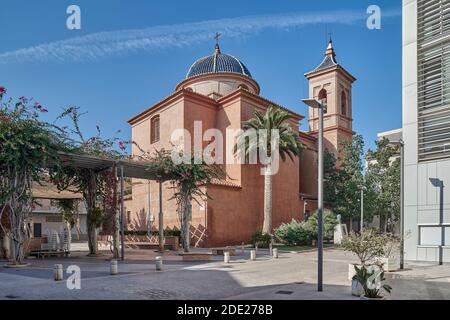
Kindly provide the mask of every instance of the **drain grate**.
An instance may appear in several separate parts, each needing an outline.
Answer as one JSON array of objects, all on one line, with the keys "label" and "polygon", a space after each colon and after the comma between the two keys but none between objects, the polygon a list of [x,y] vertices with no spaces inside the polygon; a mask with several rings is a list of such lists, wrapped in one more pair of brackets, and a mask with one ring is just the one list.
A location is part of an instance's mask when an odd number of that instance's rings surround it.
[{"label": "drain grate", "polygon": [[281,290],[279,292],[278,290],[275,294],[290,295],[294,292],[293,291],[289,291]]},{"label": "drain grate", "polygon": [[5,298],[11,299],[15,299],[19,298],[19,296],[11,295],[6,295]]},{"label": "drain grate", "polygon": [[148,289],[150,290],[145,290],[138,293],[143,296],[144,296],[149,299],[156,300],[164,300],[177,298],[178,296],[175,292],[167,291],[156,289]]}]

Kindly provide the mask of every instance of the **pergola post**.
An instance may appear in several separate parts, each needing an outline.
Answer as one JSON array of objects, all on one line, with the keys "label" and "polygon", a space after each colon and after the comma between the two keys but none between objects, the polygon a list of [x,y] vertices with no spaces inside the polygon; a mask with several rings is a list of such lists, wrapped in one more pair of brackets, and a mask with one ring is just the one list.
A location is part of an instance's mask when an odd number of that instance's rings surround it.
[{"label": "pergola post", "polygon": [[121,260],[124,260],[125,256],[124,255],[124,208],[124,170],[123,165],[121,162],[120,169],[120,197],[121,201],[120,205],[121,229]]},{"label": "pergola post", "polygon": [[163,252],[164,250],[164,230],[163,211],[163,207],[162,200],[163,202],[162,191],[162,181],[159,181],[159,220],[158,218],[159,226],[159,251]]}]

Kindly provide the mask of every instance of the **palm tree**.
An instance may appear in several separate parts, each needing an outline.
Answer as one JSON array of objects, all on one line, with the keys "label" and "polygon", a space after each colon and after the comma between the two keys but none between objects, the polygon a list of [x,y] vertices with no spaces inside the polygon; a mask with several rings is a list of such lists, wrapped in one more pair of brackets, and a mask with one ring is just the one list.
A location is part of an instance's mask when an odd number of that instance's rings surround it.
[{"label": "palm tree", "polygon": [[[238,136],[237,142],[234,147],[234,153],[236,154],[238,150],[243,151],[246,157],[255,152],[266,154],[271,160],[263,164],[264,168],[264,220],[262,233],[272,234],[272,162],[275,155],[272,156],[272,130],[278,130],[279,137],[278,146],[275,150],[284,162],[286,159],[286,155],[292,160],[299,155],[303,147],[302,143],[300,142],[298,133],[294,130],[292,124],[288,121],[293,118],[290,113],[282,109],[269,106],[265,114],[256,109],[253,118],[242,122],[242,126],[244,133]],[[246,130],[253,130],[258,139],[247,139]],[[265,140],[262,135],[268,135]]]}]

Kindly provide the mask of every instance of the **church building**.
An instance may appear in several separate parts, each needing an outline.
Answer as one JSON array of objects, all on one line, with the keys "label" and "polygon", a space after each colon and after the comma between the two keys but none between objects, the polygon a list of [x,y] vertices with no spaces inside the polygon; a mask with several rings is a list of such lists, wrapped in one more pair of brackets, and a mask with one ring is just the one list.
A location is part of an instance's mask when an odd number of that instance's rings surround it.
[{"label": "church building", "polygon": [[[265,111],[269,106],[286,110],[292,115],[292,124],[296,129],[304,148],[301,155],[293,160],[280,161],[278,173],[273,176],[273,190],[272,207],[274,228],[293,219],[300,220],[313,213],[317,206],[317,141],[318,117],[317,110],[309,109],[309,129],[306,133],[299,129],[299,123],[305,117],[288,108],[260,95],[260,86],[244,63],[232,55],[223,53],[217,43],[213,53],[194,62],[183,79],[169,96],[131,118],[128,122],[132,127],[132,139],[144,150],[149,151],[172,148],[171,136],[175,129],[185,129],[194,135],[194,122],[201,121],[203,133],[210,128],[219,129],[226,138],[226,129],[241,129],[243,121],[253,118],[255,110]],[[192,203],[191,245],[201,247],[236,245],[248,242],[252,234],[263,228],[264,177],[260,172],[260,164],[227,164],[223,165],[229,178],[215,182],[205,187],[211,199]],[[326,149],[338,156],[341,142],[352,138],[352,84],[356,79],[337,62],[331,40],[320,65],[305,75],[309,82],[309,96],[319,100],[326,100],[327,112],[324,117],[324,141]],[[159,207],[158,182],[134,179],[132,183],[132,195],[126,205],[126,224],[128,230],[142,230],[157,229]],[[174,195],[169,182],[163,184],[163,201],[164,225],[169,228],[180,228],[175,200],[169,200]],[[139,154],[139,149],[133,145],[133,154]]]}]

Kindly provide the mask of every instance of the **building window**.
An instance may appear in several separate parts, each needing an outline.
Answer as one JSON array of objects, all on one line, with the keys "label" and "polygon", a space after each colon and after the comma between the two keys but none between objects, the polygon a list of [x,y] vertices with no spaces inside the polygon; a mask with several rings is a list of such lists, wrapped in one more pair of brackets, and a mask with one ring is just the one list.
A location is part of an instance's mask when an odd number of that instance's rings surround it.
[{"label": "building window", "polygon": [[42,224],[40,223],[34,223],[33,226],[33,237],[36,238],[41,238],[42,236]]},{"label": "building window", "polygon": [[418,27],[417,31],[418,43],[417,53],[418,57],[418,89],[418,160],[423,161],[450,157],[450,29],[447,22],[450,17],[450,2],[446,0],[435,0],[431,6],[428,1],[418,0]]},{"label": "building window", "polygon": [[347,115],[347,100],[346,95],[344,91],[342,91],[341,96],[341,114],[345,116]]},{"label": "building window", "polygon": [[449,247],[450,243],[450,226],[439,226],[433,225],[435,226],[419,226],[419,245],[424,246],[442,246],[442,236],[444,236],[444,245]]},{"label": "building window", "polygon": [[327,91],[325,89],[321,89],[319,92],[318,98],[322,103],[326,103],[327,101]]},{"label": "building window", "polygon": [[[325,90],[324,88],[320,90],[318,95],[318,99],[322,104],[327,105],[327,93],[326,88]],[[326,108],[325,109],[324,113],[326,114],[327,113]]]},{"label": "building window", "polygon": [[158,115],[151,119],[151,143],[154,143],[160,140],[160,116]]}]

